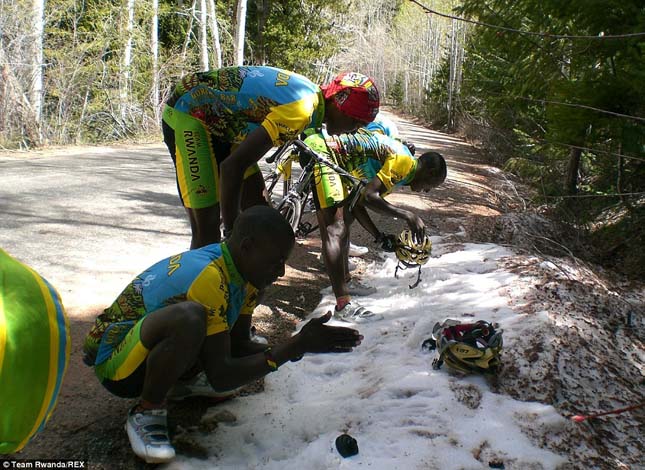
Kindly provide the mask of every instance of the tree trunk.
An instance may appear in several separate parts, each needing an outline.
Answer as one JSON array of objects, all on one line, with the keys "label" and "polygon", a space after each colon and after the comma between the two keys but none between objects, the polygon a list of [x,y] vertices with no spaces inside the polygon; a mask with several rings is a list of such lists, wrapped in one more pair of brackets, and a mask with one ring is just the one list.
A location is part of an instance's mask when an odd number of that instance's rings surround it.
[{"label": "tree trunk", "polygon": [[189,15],[189,23],[186,32],[184,43],[182,49],[181,58],[182,56],[182,61],[186,61],[188,47],[190,43],[191,39],[192,30],[193,22],[195,14],[196,2],[198,0],[193,0],[191,4]]},{"label": "tree trunk", "polygon": [[623,145],[622,147],[622,142],[618,142],[618,153],[619,155],[617,165],[617,180],[616,185],[618,194],[621,194],[620,198],[623,203],[627,202],[627,198],[625,195],[621,195],[625,192],[624,183],[624,158],[622,155]]},{"label": "tree trunk", "polygon": [[32,44],[33,50],[32,57],[33,71],[32,80],[30,88],[30,100],[38,130],[38,144],[42,143],[43,136],[41,132],[43,89],[43,48],[44,26],[45,19],[44,16],[44,6],[45,0],[34,0],[33,5],[33,40]]},{"label": "tree trunk", "polygon": [[126,40],[122,65],[120,93],[120,111],[122,120],[125,120],[127,113],[131,73],[133,33],[134,27],[134,6],[135,0],[127,0],[127,12],[126,35]]},{"label": "tree trunk", "polygon": [[200,0],[200,12],[199,33],[200,55],[200,62],[201,70],[205,71],[209,70],[208,38],[207,29],[208,22],[207,15],[206,0]]},{"label": "tree trunk", "polygon": [[260,64],[265,65],[266,61],[266,53],[263,34],[269,10],[268,0],[256,0],[257,16],[257,34],[256,59]]},{"label": "tree trunk", "polygon": [[158,32],[158,0],[152,0],[152,8],[151,41],[152,63],[152,94],[151,98],[155,120],[157,124],[160,122],[159,92],[159,70],[158,57],[159,53]]},{"label": "tree trunk", "polygon": [[244,52],[245,30],[247,4],[247,0],[238,0],[237,8],[235,32],[234,49],[235,65],[244,65]]},{"label": "tree trunk", "polygon": [[577,194],[578,188],[578,176],[582,150],[578,148],[571,148],[570,153],[569,162],[567,171],[566,190],[567,194],[572,195]]},{"label": "tree trunk", "polygon": [[222,68],[222,55],[220,39],[219,34],[219,29],[217,19],[216,5],[214,0],[209,0],[209,4],[211,24],[211,33],[213,45],[213,49],[215,53],[215,61],[216,68]]}]

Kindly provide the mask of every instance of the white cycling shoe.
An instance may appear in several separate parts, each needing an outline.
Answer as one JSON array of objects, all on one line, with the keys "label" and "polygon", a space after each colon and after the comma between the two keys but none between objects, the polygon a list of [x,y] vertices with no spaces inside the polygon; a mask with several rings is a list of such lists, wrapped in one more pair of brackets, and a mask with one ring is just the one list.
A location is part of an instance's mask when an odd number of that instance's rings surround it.
[{"label": "white cycling shoe", "polygon": [[374,321],[383,319],[383,315],[373,313],[369,310],[356,302],[349,302],[340,310],[334,309],[333,317],[338,320],[356,323],[361,323],[369,321]]},{"label": "white cycling shoe", "polygon": [[349,250],[348,252],[349,256],[359,257],[363,256],[369,252],[369,250],[367,247],[363,246],[356,245],[350,242],[349,246]]},{"label": "white cycling shoe", "polygon": [[134,412],[130,410],[125,427],[132,449],[137,456],[149,463],[163,463],[171,461],[175,458],[175,449],[170,443],[167,426],[167,409],[154,409]]}]

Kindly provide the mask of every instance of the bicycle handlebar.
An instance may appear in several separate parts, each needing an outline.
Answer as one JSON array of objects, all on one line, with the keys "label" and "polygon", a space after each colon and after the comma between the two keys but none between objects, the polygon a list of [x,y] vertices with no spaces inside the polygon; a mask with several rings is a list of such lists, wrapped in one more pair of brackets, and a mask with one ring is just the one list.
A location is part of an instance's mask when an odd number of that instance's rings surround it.
[{"label": "bicycle handlebar", "polygon": [[283,154],[286,149],[291,143],[292,142],[287,142],[283,144],[273,153],[273,154],[266,158],[266,162],[270,164],[272,164],[277,158]]},{"label": "bicycle handlebar", "polygon": [[328,166],[338,173],[347,178],[353,181],[355,184],[363,186],[367,185],[368,181],[364,179],[360,179],[352,175],[344,169],[320,155],[307,146],[305,143],[298,139],[290,142],[298,148],[298,149],[317,162]]}]

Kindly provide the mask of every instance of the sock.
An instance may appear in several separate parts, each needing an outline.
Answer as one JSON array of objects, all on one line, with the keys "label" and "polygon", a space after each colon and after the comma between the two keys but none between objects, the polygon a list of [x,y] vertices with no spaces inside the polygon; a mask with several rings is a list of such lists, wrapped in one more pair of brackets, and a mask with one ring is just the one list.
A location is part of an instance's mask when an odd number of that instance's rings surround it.
[{"label": "sock", "polygon": [[158,403],[153,403],[149,401],[145,400],[141,398],[139,402],[133,407],[131,411],[133,414],[139,412],[155,409],[163,409],[167,407],[165,401]]},{"label": "sock", "polygon": [[343,309],[348,303],[350,303],[351,298],[348,294],[347,296],[343,296],[339,297],[336,298],[336,308],[335,306],[336,311],[339,311]]}]

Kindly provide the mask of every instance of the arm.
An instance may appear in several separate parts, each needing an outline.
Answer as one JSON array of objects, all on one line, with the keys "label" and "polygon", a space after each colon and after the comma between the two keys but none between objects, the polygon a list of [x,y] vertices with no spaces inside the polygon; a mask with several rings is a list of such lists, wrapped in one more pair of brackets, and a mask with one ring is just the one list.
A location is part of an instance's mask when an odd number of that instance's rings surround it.
[{"label": "arm", "polygon": [[251,132],[246,138],[228,157],[224,159],[220,165],[220,202],[223,222],[225,227],[225,232],[231,229],[239,211],[241,189],[244,173],[247,168],[254,163],[258,162],[263,155],[272,147],[273,143],[271,138],[265,129],[261,126]]},{"label": "arm", "polygon": [[[262,377],[275,370],[270,366],[264,353],[259,353],[240,358],[233,358],[231,354],[231,338],[229,332],[224,332],[206,337],[202,348],[201,359],[209,381],[215,390],[222,391],[231,390],[245,384]],[[327,326],[323,325],[331,318],[331,311],[325,315],[311,320],[296,334],[283,343],[271,348],[272,358],[277,367],[292,359],[297,359],[306,353],[350,352],[354,347],[358,346],[363,338],[356,330],[350,328]]]},{"label": "arm", "polygon": [[246,314],[239,316],[233,328],[230,333],[231,343],[231,355],[236,358],[256,354],[262,352],[268,348],[268,345],[255,342],[251,340],[250,332],[252,320],[252,315]]},{"label": "arm", "polygon": [[382,234],[381,233],[374,223],[366,209],[365,206],[359,203],[354,206],[352,213],[356,219],[364,229],[374,237],[377,241],[381,238]]},{"label": "arm", "polygon": [[397,207],[387,202],[381,195],[386,191],[385,186],[379,178],[375,177],[368,183],[363,192],[363,200],[365,205],[371,209],[384,214],[405,219],[416,240],[421,241],[425,235],[425,225],[421,219],[415,214],[410,211]]}]

